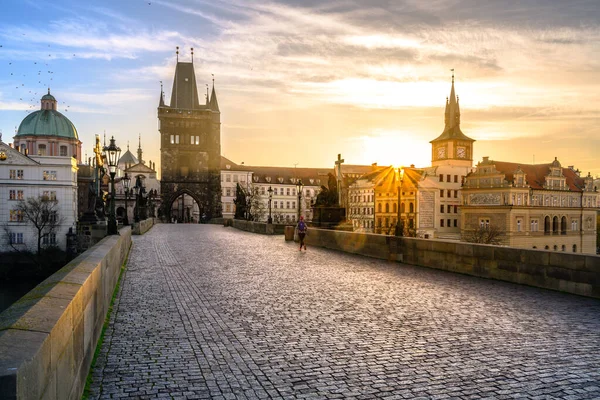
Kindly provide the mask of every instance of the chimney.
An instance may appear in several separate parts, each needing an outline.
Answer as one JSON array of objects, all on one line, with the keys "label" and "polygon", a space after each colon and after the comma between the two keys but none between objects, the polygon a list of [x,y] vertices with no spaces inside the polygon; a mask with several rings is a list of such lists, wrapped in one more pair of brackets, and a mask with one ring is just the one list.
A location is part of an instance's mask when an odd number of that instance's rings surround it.
[{"label": "chimney", "polygon": [[416,165],[412,164],[411,163],[410,168],[415,168],[415,166]]},{"label": "chimney", "polygon": [[483,156],[483,163],[488,163],[489,161],[489,156],[485,156],[484,158]]}]

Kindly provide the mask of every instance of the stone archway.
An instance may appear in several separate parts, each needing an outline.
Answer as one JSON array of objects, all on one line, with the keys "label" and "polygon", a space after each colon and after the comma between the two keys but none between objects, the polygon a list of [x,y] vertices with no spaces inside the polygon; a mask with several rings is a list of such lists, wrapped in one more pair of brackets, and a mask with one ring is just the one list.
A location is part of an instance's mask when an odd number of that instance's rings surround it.
[{"label": "stone archway", "polygon": [[187,223],[197,223],[201,221],[202,216],[206,214],[206,210],[204,206],[196,197],[192,192],[186,189],[182,189],[173,194],[169,200],[167,210],[168,222]]}]

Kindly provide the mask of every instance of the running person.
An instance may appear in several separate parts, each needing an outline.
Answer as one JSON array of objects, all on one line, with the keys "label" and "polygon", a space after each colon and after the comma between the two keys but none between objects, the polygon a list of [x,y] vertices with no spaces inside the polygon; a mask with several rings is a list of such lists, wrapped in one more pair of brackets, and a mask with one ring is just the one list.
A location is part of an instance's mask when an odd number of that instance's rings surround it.
[{"label": "running person", "polygon": [[300,243],[299,251],[301,251],[304,246],[304,250],[306,250],[306,246],[304,242],[307,230],[307,226],[305,222],[304,221],[304,217],[302,216],[301,215],[297,226],[299,239]]}]

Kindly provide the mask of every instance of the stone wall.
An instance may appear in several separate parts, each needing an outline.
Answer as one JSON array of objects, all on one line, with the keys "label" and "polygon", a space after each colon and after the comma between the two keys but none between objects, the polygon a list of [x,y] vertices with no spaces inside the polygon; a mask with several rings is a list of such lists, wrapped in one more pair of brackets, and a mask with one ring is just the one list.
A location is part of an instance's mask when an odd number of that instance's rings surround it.
[{"label": "stone wall", "polygon": [[108,236],[44,281],[0,315],[0,399],[77,399],[81,398],[96,347],[121,269],[131,243],[131,227],[122,227],[119,235]]},{"label": "stone wall", "polygon": [[566,292],[591,297],[600,298],[600,256],[514,248],[450,241],[411,238],[333,231],[314,228],[308,232],[305,240],[308,246],[318,246],[377,258],[403,262],[409,264],[456,272],[485,278],[489,278]]},{"label": "stone wall", "polygon": [[136,221],[133,225],[133,234],[136,235],[141,235],[145,233],[153,227],[154,223],[154,218],[148,218],[137,223]]},{"label": "stone wall", "polygon": [[234,228],[255,233],[266,234],[271,234],[284,235],[285,224],[268,224],[266,223],[234,219],[232,220],[228,220]]}]

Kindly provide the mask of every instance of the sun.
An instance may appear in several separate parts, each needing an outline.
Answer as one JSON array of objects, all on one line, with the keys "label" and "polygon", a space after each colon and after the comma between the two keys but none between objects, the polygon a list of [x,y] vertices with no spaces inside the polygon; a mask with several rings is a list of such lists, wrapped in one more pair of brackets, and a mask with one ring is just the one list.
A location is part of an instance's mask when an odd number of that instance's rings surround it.
[{"label": "sun", "polygon": [[363,146],[363,163],[368,164],[376,162],[382,166],[392,165],[396,168],[413,164],[418,167],[423,167],[431,165],[431,150],[428,141],[413,133],[404,131],[385,131],[362,136],[361,139]]}]

